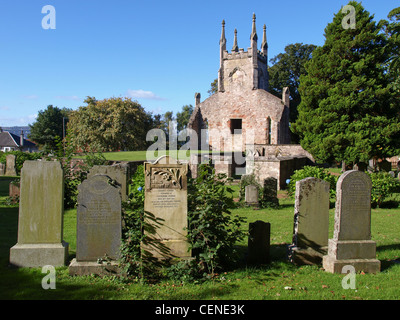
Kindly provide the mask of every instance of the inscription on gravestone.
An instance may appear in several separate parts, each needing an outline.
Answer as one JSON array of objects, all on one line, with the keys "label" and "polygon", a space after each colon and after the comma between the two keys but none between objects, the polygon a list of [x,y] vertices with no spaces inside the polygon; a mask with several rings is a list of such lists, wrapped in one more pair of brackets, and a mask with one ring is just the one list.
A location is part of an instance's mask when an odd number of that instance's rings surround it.
[{"label": "inscription on gravestone", "polygon": [[333,273],[341,273],[342,268],[349,265],[353,266],[356,272],[364,271],[370,273],[376,273],[380,271],[380,261],[376,259],[376,243],[371,240],[371,188],[372,184],[368,175],[359,171],[348,171],[339,178],[337,185],[337,195],[334,231],[333,239],[330,239],[328,245],[328,255],[323,256],[323,266],[326,271]]},{"label": "inscription on gravestone", "polygon": [[[153,237],[153,241],[157,241],[168,248],[171,256],[183,258],[190,257],[191,253],[188,251],[187,232],[187,174],[188,168],[187,164],[182,164],[168,156],[164,156],[152,163],[145,163],[145,212],[153,216],[161,222],[157,227],[156,234],[148,236]],[[164,258],[166,256],[153,247],[147,247],[146,249],[152,252],[153,256],[160,258]]]},{"label": "inscription on gravestone", "polygon": [[106,255],[108,258],[115,260],[119,258],[119,250],[121,238],[121,197],[119,188],[109,184],[110,177],[102,175],[95,175],[84,181],[79,187],[77,214],[77,244],[76,261],[96,261]]}]

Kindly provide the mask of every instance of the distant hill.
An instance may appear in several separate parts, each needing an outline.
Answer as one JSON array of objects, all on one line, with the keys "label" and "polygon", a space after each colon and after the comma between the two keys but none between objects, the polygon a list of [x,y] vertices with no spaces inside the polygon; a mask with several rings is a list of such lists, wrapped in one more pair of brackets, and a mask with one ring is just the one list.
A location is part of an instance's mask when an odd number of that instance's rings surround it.
[{"label": "distant hill", "polygon": [[25,139],[30,133],[30,127],[28,126],[14,126],[12,127],[1,127],[3,130],[14,134],[20,136],[21,132],[22,129],[24,134]]}]

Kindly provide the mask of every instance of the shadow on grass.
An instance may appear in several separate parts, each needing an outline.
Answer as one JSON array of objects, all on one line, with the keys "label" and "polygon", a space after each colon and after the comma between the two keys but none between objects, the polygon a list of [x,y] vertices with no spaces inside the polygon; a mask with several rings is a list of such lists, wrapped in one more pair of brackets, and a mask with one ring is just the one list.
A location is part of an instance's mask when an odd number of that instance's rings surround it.
[{"label": "shadow on grass", "polygon": [[[399,264],[400,262],[399,258],[395,260],[380,260],[381,262],[381,271],[385,271]],[[400,244],[398,243],[399,244],[394,244],[379,246],[377,246],[377,252],[382,253],[385,251],[389,251],[398,250],[400,251]]]}]

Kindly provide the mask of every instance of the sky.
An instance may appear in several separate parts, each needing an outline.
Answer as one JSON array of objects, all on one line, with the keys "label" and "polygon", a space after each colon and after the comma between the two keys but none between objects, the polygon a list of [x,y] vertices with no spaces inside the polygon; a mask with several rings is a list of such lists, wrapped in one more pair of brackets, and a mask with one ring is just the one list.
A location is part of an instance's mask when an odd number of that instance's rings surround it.
[{"label": "sky", "polygon": [[[253,13],[255,12],[259,46],[261,46],[263,25],[266,25],[270,59],[283,52],[286,45],[293,43],[313,44],[320,46],[324,44],[324,29],[334,16],[349,1],[341,0],[322,1],[318,0],[255,1],[219,0],[192,1],[140,0],[0,0],[0,126],[24,126],[34,123],[38,112],[46,109],[48,105],[75,109],[85,105],[84,100],[88,95],[99,100],[114,97],[129,97],[137,101],[149,112],[162,114],[168,111],[179,112],[184,105],[194,104],[196,91],[200,93],[202,101],[207,98],[211,82],[217,78],[219,65],[219,41],[221,34],[221,21],[226,20],[227,51],[232,49],[235,27],[238,32],[238,45],[246,51],[249,47]],[[375,21],[386,19],[389,11],[400,5],[399,0],[363,0],[362,4],[366,10],[375,15]],[[50,11],[42,10],[47,4],[55,9],[55,19],[49,20]],[[52,30],[45,27],[55,20]]]}]

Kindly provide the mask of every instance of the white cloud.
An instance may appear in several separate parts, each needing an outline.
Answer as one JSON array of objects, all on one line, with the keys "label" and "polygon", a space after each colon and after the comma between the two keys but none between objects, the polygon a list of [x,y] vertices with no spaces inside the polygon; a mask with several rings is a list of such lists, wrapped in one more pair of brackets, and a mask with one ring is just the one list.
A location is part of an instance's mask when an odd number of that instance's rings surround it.
[{"label": "white cloud", "polygon": [[126,95],[131,98],[143,99],[158,100],[165,100],[167,99],[158,96],[154,93],[150,91],[146,91],[141,89],[137,90],[134,90],[128,89]]}]

